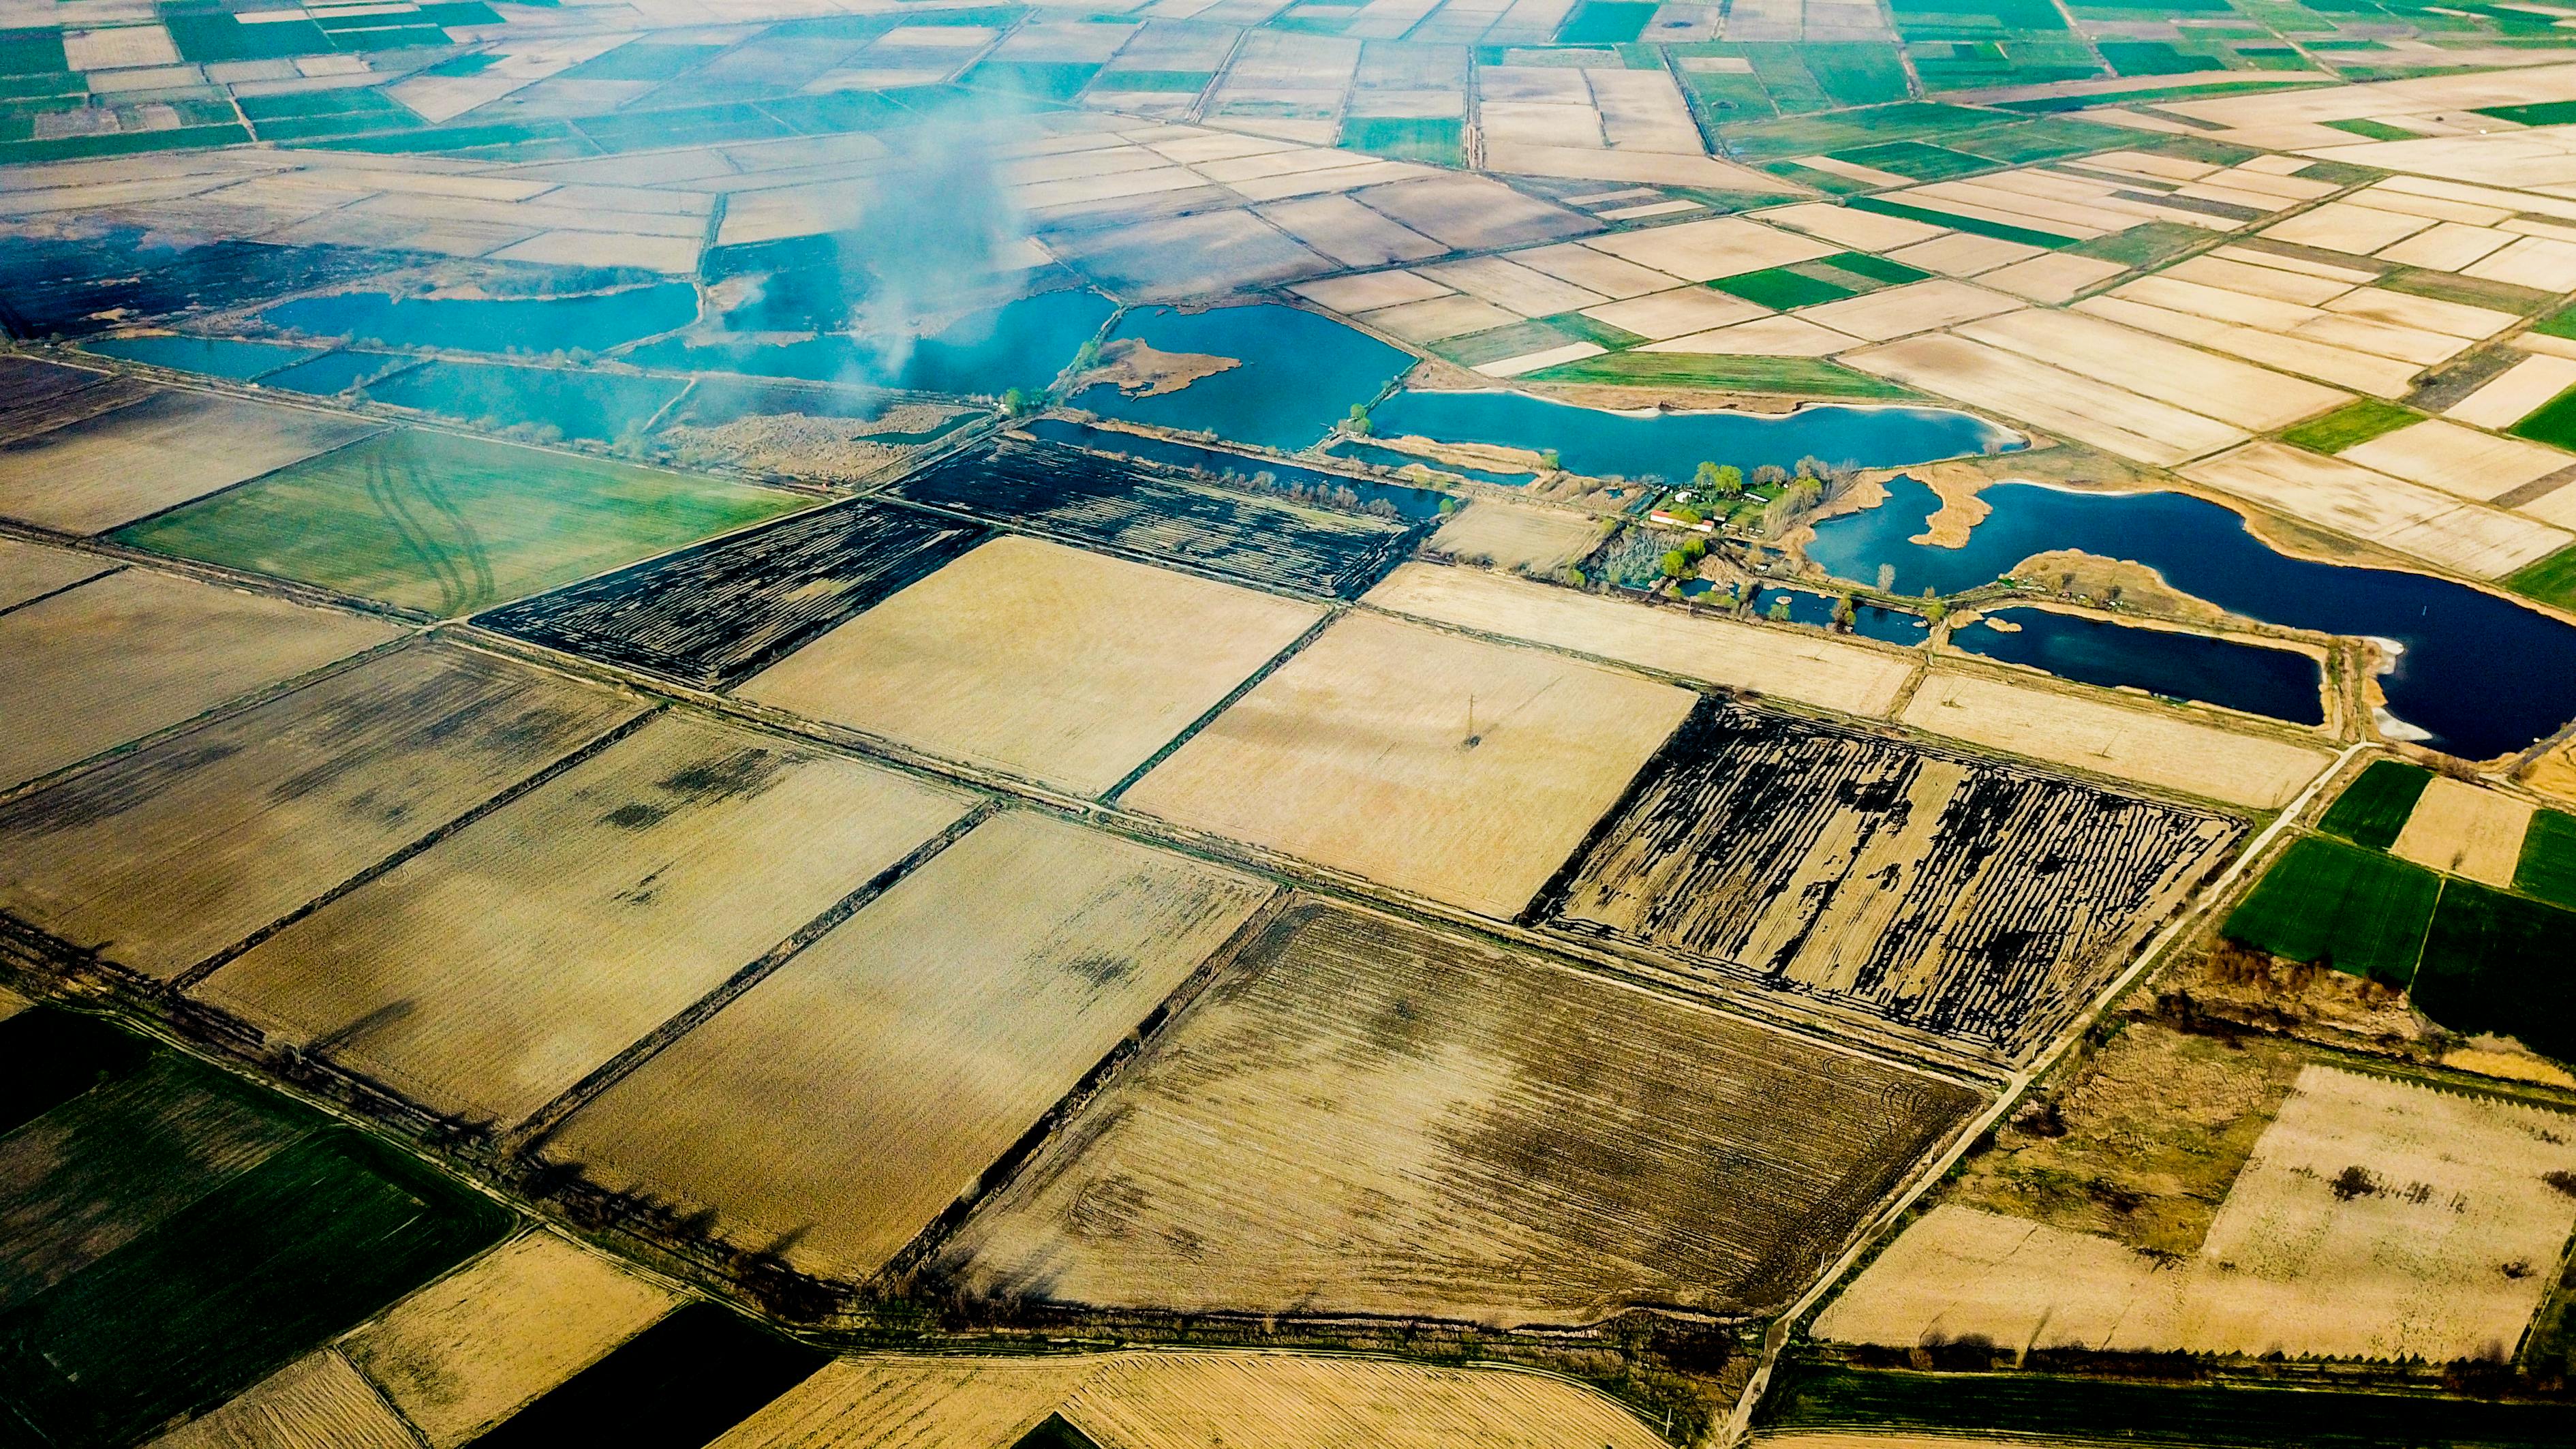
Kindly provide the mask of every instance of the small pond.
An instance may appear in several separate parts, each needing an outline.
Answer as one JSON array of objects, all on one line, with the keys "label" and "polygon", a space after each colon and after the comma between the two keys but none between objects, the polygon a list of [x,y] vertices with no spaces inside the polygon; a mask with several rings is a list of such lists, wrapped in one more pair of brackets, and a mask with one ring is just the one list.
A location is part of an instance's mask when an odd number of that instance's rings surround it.
[{"label": "small pond", "polygon": [[2158,695],[2220,705],[2305,725],[2323,724],[2320,662],[2298,651],[2080,617],[2037,608],[2014,608],[1987,616],[2020,627],[2001,631],[1981,621],[1952,630],[1951,641],[1964,650],[2000,660],[2036,667],[2063,678],[2106,687],[2134,686]]}]

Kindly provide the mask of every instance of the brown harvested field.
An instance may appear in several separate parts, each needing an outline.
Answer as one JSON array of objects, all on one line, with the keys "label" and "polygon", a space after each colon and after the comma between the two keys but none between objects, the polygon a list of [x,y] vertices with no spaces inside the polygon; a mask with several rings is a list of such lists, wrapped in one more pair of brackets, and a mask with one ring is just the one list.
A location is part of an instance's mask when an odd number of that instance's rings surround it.
[{"label": "brown harvested field", "polygon": [[152,1449],[419,1449],[419,1442],[364,1378],[338,1352],[325,1348],[287,1366],[224,1405],[150,1442]]},{"label": "brown harvested field", "polygon": [[1775,1307],[1790,1297],[1912,1163],[1978,1105],[1975,1091],[1565,967],[1341,908],[1308,904],[1283,914],[956,1234],[930,1270],[964,1296],[1154,1310],[1385,1314],[1499,1324],[1595,1321],[1635,1302],[1733,1313]]},{"label": "brown harvested field", "polygon": [[128,568],[0,615],[0,716],[0,790],[26,781],[400,636],[392,625],[188,579]]},{"label": "brown harvested field", "polygon": [[1566,1379],[1500,1367],[1458,1368],[1352,1357],[1253,1352],[1130,1352],[1013,1360],[995,1357],[858,1355],[835,1362],[717,1442],[719,1449],[809,1449],[821,1445],[867,1445],[877,1449],[920,1449],[1011,1444],[1053,1413],[1098,1444],[1125,1449],[1202,1449],[1214,1445],[1260,1445],[1267,1449],[1459,1449],[1662,1449],[1666,1442],[1613,1400]]},{"label": "brown harvested field", "polygon": [[98,556],[16,539],[0,538],[0,612],[65,588],[116,568],[117,562]]},{"label": "brown harvested field", "polygon": [[1583,559],[1600,540],[1603,525],[1588,516],[1568,510],[1531,507],[1490,499],[1478,499],[1442,526],[1431,538],[1426,547],[1464,561],[1516,572],[1549,573]]},{"label": "brown harvested field", "polygon": [[192,994],[286,1044],[372,1078],[438,1112],[479,1122],[517,1123],[746,966],[971,808],[969,797],[809,747],[692,716],[668,715],[266,940],[208,977]]},{"label": "brown harvested field", "polygon": [[224,720],[169,738],[0,808],[0,909],[130,969],[166,981],[260,930],[641,712],[639,700],[520,664],[441,644],[397,650]]},{"label": "brown harvested field", "polygon": [[1917,690],[1902,713],[1901,722],[1927,732],[2192,795],[2260,809],[2286,803],[2333,759],[2325,748],[2232,731],[2184,717],[2179,711],[2121,704],[1970,674],[1936,670]]},{"label": "brown harvested field", "polygon": [[341,1341],[340,1348],[434,1449],[455,1449],[596,1361],[677,1306],[677,1296],[550,1232],[535,1231],[510,1241],[410,1296]]},{"label": "brown harvested field", "polygon": [[1558,588],[1421,564],[1406,564],[1365,597],[1367,603],[1394,612],[1597,655],[1733,688],[1772,694],[1854,714],[1884,716],[1919,662],[1919,652],[1875,648],[1809,631],[1774,628],[1668,607],[1654,607]]},{"label": "brown harvested field", "polygon": [[775,664],[739,688],[746,699],[885,736],[927,751],[1095,795],[1114,785],[1324,616],[1318,606],[1024,537],[994,539]]},{"label": "brown harvested field", "polygon": [[1546,653],[1467,639],[1371,615],[1353,613],[1280,667],[1124,794],[1124,804],[1185,825],[1210,830],[1490,915],[1509,916],[1542,884],[1688,710],[1695,697],[1686,691]]},{"label": "brown harvested field", "polygon": [[96,534],[380,431],[380,423],[191,392],[161,391],[129,406],[0,448],[0,516],[72,533]]},{"label": "brown harvested field", "polygon": [[2428,783],[2390,849],[2391,853],[2432,869],[2466,877],[2500,889],[2511,889],[2535,807],[2529,802],[2437,775]]},{"label": "brown harvested field", "polygon": [[790,1264],[823,1277],[864,1280],[927,1226],[1131,1032],[1270,895],[1268,884],[1034,813],[1009,811],[985,822],[570,1118],[547,1149],[604,1184],[714,1215],[714,1232],[751,1249],[780,1244]]},{"label": "brown harvested field", "polygon": [[2241,832],[2239,822],[2214,812],[2155,803],[2080,781],[1712,700],[1699,707],[1525,914],[1530,922],[1672,958],[1771,990],[1815,997],[1982,1049],[2021,1051],[2047,1038],[2125,964],[2140,941],[2174,912]]}]

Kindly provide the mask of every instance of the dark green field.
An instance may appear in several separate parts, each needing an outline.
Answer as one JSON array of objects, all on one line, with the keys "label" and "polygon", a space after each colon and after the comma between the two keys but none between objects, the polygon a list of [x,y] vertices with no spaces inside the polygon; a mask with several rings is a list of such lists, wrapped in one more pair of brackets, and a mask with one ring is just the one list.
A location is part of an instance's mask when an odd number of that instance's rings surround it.
[{"label": "dark green field", "polygon": [[1909,390],[1825,359],[1631,352],[1595,356],[1531,373],[1531,380],[1641,386],[1664,386],[1840,398],[1893,399],[1914,397]]},{"label": "dark green field", "polygon": [[443,617],[456,616],[810,505],[813,500],[790,492],[446,435],[397,428],[118,532],[118,542],[311,584]]},{"label": "dark green field", "polygon": [[2285,959],[2319,964],[2403,986],[2412,978],[2443,883],[2434,873],[2382,854],[2321,836],[2306,836],[2295,842],[2221,928],[2226,936]]},{"label": "dark green field", "polygon": [[12,1131],[83,1092],[136,1069],[144,1059],[143,1049],[131,1038],[91,1018],[38,1005],[0,1021],[0,1134]]},{"label": "dark green field", "polygon": [[2526,835],[2514,883],[2515,891],[2576,910],[2576,815],[2544,809],[2534,814]]},{"label": "dark green field", "polygon": [[2559,395],[2508,429],[2513,434],[2562,448],[2576,448],[2576,390]]},{"label": "dark green field", "polygon": [[1453,118],[1352,117],[1343,122],[1339,144],[1346,148],[1396,159],[1455,166],[1462,162],[1462,122]]},{"label": "dark green field", "polygon": [[2526,597],[2565,608],[2576,609],[2576,546],[2571,546],[2539,560],[2508,576],[2501,582],[2508,588]]},{"label": "dark green field", "polygon": [[1921,181],[1933,181],[1993,169],[1996,164],[1982,157],[1923,142],[1907,140],[1853,148],[1833,153],[1835,158]]},{"label": "dark green field", "polygon": [[1775,310],[1785,310],[1846,298],[1857,294],[1858,289],[1819,279],[1785,267],[1777,267],[1720,279],[1709,284],[1714,289]]},{"label": "dark green field", "polygon": [[2420,415],[2404,407],[2374,399],[2363,398],[2283,432],[2282,441],[2320,453],[2334,454],[2421,420]]},{"label": "dark green field", "polygon": [[2394,842],[2432,776],[2425,767],[2387,758],[2374,763],[2341,794],[2320,820],[2320,830],[2373,849],[2384,850]]},{"label": "dark green field", "polygon": [[2534,1050],[2557,1058],[2576,1060],[2576,913],[2460,879],[2446,882],[2412,987],[2413,1004],[2450,1030],[2471,1034],[2491,1032],[2515,1037]]}]

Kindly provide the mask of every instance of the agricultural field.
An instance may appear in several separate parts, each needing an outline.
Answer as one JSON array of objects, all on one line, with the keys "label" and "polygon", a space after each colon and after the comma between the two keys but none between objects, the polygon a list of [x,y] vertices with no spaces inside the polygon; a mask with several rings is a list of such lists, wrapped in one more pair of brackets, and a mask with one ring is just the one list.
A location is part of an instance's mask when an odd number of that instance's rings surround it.
[{"label": "agricultural field", "polygon": [[98,556],[16,539],[0,538],[0,613],[106,573],[116,566],[113,561]]},{"label": "agricultural field", "polygon": [[971,1186],[1246,920],[1269,893],[1268,885],[1024,811],[989,818],[571,1117],[545,1150],[608,1188],[711,1215],[710,1233],[753,1250],[775,1243],[791,1267],[844,1282],[869,1278]]},{"label": "agricultural field", "polygon": [[744,699],[886,737],[919,749],[1094,796],[1107,792],[1323,618],[1320,606],[1020,536],[993,539],[754,676],[735,692]]},{"label": "agricultural field", "polygon": [[1483,500],[1453,517],[1433,534],[1424,547],[1465,562],[1517,573],[1544,575],[1580,562],[1601,540],[1601,524],[1571,511],[1528,507],[1494,500]]},{"label": "agricultural field", "polygon": [[0,674],[0,712],[14,723],[0,734],[0,788],[19,784],[392,640],[398,633],[386,623],[130,567],[0,613],[0,657],[11,662]]},{"label": "agricultural field", "polygon": [[1683,690],[1535,650],[1492,644],[1364,613],[1340,619],[1195,734],[1120,797],[1131,808],[1498,917],[1517,913],[1688,711],[1695,697]]},{"label": "agricultural field", "polygon": [[1901,713],[1902,722],[1925,731],[2152,787],[2255,808],[2272,808],[2286,803],[2331,762],[2331,755],[2319,746],[2221,728],[2174,709],[2152,709],[1961,672],[1937,669],[1915,692]]},{"label": "agricultural field", "polygon": [[0,447],[0,517],[72,534],[97,534],[348,444],[380,430],[374,422],[189,392],[166,390]]},{"label": "agricultural field", "polygon": [[1335,511],[1184,481],[1149,467],[1053,445],[1004,439],[989,449],[945,461],[898,484],[893,494],[911,502],[1040,530],[1069,540],[1327,597],[1350,597],[1364,590],[1409,551],[1415,533],[1401,522]]},{"label": "agricultural field", "polygon": [[0,911],[155,981],[177,978],[612,731],[642,713],[642,702],[467,650],[435,644],[406,647],[211,724],[163,740],[0,808]]},{"label": "agricultural field", "polygon": [[305,583],[437,617],[451,617],[811,505],[801,494],[411,429],[393,430],[221,495],[119,531],[117,542]]},{"label": "agricultural field", "polygon": [[1858,732],[1710,701],[1699,706],[1526,913],[1526,918],[1572,934],[1618,942],[1781,991],[1813,996],[1985,1049],[2017,1053],[2044,1041],[2213,870],[2242,829],[2234,819]]},{"label": "agricultural field", "polygon": [[707,719],[668,714],[270,936],[193,987],[193,998],[246,1022],[271,1044],[317,1054],[447,1117],[502,1126],[522,1121],[753,963],[969,809],[963,794]]},{"label": "agricultural field", "polygon": [[925,1270],[954,1294],[1100,1307],[1392,1315],[1498,1323],[1591,1322],[1638,1301],[1733,1313],[1778,1304],[1826,1257],[1915,1155],[1950,1132],[1978,1101],[1969,1089],[1770,1031],[1702,1007],[1348,909],[1305,903],[1283,914],[936,1254]]}]

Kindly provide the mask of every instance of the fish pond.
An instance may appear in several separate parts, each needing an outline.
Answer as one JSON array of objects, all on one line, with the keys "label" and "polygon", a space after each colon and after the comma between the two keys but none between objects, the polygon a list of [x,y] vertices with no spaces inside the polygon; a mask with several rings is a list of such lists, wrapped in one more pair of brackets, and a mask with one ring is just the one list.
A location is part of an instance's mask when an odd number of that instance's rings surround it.
[{"label": "fish pond", "polygon": [[[1867,582],[1888,565],[1895,591],[1953,593],[1992,582],[2035,554],[2073,549],[2153,567],[2172,587],[2238,614],[2277,625],[2384,640],[2397,647],[2395,664],[2380,680],[2390,713],[2434,747],[2465,758],[2483,759],[2519,750],[2576,717],[2576,628],[2536,610],[2465,585],[2404,571],[2320,562],[2280,553],[2257,537],[2238,513],[2217,503],[2174,491],[2105,495],[2017,482],[1988,488],[1978,496],[1993,509],[1960,549],[1913,543],[1940,502],[1927,485],[1899,477],[1881,506],[1819,522],[1806,556],[1837,577]],[[2101,668],[2116,683],[2146,684],[2152,665],[2142,656]]]},{"label": "fish pond", "polygon": [[2305,725],[2323,724],[2322,668],[2317,660],[2298,651],[2080,617],[2042,609],[2007,609],[1987,617],[2015,627],[1999,629],[1981,621],[1952,631],[1951,642],[1964,650],[1997,660],[2033,666],[2064,678],[2107,687],[2134,686],[2162,696],[2219,705]]},{"label": "fish pond", "polygon": [[1113,337],[1136,340],[1160,352],[1223,358],[1236,363],[1168,392],[1134,396],[1111,384],[1097,383],[1073,395],[1071,402],[1094,413],[1292,451],[1312,446],[1355,405],[1368,403],[1416,360],[1409,354],[1326,317],[1280,304],[1267,303],[1185,312],[1165,307],[1140,308],[1120,318]]},{"label": "fish pond", "polygon": [[229,338],[164,334],[93,340],[83,345],[83,350],[105,357],[245,382],[320,357],[326,349]]},{"label": "fish pond", "polygon": [[1773,417],[1731,411],[1617,413],[1510,391],[1406,391],[1391,396],[1371,412],[1377,434],[1555,451],[1563,468],[1589,476],[1658,477],[1677,482],[1688,480],[1704,460],[1751,470],[1765,464],[1789,466],[1810,455],[1832,464],[1889,467],[2016,448],[2024,441],[2007,429],[1962,412],[1912,407],[1825,405]]},{"label": "fish pond", "polygon": [[258,319],[269,326],[315,336],[343,337],[383,344],[493,353],[544,353],[576,350],[601,351],[689,325],[698,315],[697,290],[689,283],[667,282],[613,291],[567,296],[518,298],[398,298],[387,292],[357,291],[291,300],[261,312]]},{"label": "fish pond", "polygon": [[640,367],[699,372],[713,371],[973,396],[995,396],[1014,388],[1033,394],[1043,392],[1112,315],[1115,304],[1091,291],[1060,291],[1037,295],[971,314],[926,337],[880,340],[833,331],[791,341],[665,339],[624,356]]}]

